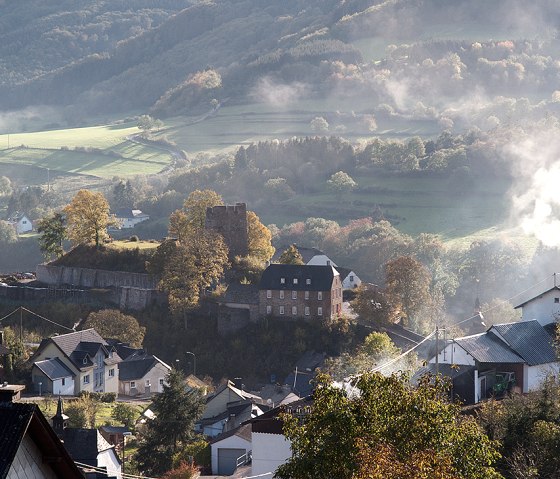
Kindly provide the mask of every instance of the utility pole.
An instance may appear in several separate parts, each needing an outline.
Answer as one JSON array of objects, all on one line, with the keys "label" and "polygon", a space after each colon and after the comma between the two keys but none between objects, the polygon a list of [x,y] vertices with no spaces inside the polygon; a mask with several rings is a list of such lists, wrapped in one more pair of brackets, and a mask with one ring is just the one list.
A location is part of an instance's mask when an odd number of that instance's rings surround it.
[{"label": "utility pole", "polygon": [[435,337],[436,343],[436,358],[435,362],[436,366],[436,376],[439,375],[439,326],[436,325]]}]

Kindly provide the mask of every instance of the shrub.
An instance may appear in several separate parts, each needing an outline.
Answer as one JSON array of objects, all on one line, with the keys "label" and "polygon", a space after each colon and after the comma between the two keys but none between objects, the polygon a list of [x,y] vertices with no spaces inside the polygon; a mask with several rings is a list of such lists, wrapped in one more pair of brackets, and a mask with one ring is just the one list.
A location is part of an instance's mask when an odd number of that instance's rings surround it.
[{"label": "shrub", "polygon": [[130,242],[137,242],[139,241],[139,237],[136,235],[132,235],[129,239]]}]

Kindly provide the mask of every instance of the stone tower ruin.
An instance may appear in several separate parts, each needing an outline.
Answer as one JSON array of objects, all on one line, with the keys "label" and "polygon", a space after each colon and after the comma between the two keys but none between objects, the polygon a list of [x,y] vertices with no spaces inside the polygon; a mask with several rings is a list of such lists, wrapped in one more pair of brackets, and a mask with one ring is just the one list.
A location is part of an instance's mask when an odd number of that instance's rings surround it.
[{"label": "stone tower ruin", "polygon": [[220,233],[229,249],[229,254],[230,260],[236,256],[246,256],[248,253],[248,233],[246,207],[246,203],[237,203],[233,205],[208,207],[206,213],[205,228]]}]

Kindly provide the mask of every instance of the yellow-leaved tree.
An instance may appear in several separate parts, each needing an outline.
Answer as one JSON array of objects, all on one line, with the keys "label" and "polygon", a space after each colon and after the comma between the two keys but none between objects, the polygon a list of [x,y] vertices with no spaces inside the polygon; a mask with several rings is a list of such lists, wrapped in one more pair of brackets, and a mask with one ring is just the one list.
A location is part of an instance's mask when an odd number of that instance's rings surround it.
[{"label": "yellow-leaved tree", "polygon": [[259,218],[253,211],[247,211],[248,246],[248,250],[249,256],[255,257],[264,262],[268,261],[275,254],[275,249],[271,244],[272,235],[269,229],[265,225],[261,223]]},{"label": "yellow-leaved tree", "polygon": [[195,190],[189,194],[183,205],[183,208],[172,213],[170,217],[169,226],[169,234],[175,237],[181,241],[192,233],[204,231],[207,208],[222,205],[224,205],[223,199],[219,194],[212,190]]},{"label": "yellow-leaved tree", "polygon": [[113,221],[109,213],[110,209],[108,202],[102,193],[85,190],[80,190],[74,197],[71,202],[64,210],[66,215],[67,231],[67,236],[74,244],[89,243],[94,242],[97,248],[103,240],[108,237],[107,228]]}]

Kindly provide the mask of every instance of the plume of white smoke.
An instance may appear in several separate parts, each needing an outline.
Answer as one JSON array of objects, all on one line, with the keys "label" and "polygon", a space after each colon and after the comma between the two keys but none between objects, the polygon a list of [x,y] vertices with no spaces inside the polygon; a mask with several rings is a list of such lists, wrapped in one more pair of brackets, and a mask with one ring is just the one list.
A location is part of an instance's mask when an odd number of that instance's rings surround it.
[{"label": "plume of white smoke", "polygon": [[308,86],[300,82],[295,82],[288,84],[277,82],[268,76],[259,79],[251,91],[251,95],[255,101],[262,102],[276,108],[286,108],[294,104],[304,97],[308,92]]},{"label": "plume of white smoke", "polygon": [[516,182],[512,205],[513,217],[527,234],[535,236],[547,247],[560,247],[560,195],[558,194],[560,182],[560,129],[557,124],[540,131],[533,131],[521,135],[504,147],[504,153],[511,158]]}]

